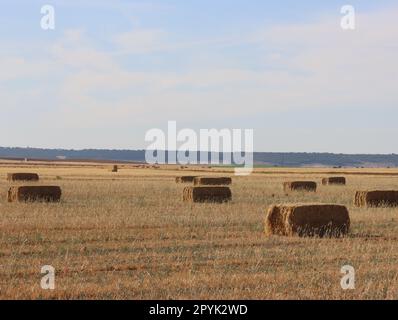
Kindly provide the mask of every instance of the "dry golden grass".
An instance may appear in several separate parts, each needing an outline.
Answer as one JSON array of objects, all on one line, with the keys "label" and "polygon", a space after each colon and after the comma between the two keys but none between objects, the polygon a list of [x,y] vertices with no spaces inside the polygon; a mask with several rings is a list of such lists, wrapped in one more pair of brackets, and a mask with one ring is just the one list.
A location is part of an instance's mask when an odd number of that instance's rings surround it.
[{"label": "dry golden grass", "polygon": [[[36,164],[33,168],[26,164],[8,162],[0,166],[0,299],[64,298],[83,299],[398,299],[398,208],[367,209],[353,208],[355,190],[376,189],[398,189],[398,172],[393,170],[363,170],[370,175],[360,175],[361,170],[347,170],[356,175],[347,175],[347,186],[319,186],[317,193],[294,193],[287,195],[282,191],[282,182],[289,180],[313,180],[319,183],[332,169],[259,169],[251,177],[235,177],[232,187],[233,201],[225,204],[189,204],[182,201],[183,185],[175,184],[175,175],[205,175],[230,172],[230,169],[186,169],[177,171],[177,167],[169,166],[156,170],[120,165],[118,175],[109,172],[109,165]],[[285,202],[336,203],[346,205],[350,211],[352,228],[348,237],[340,239],[319,239],[279,237],[266,238],[264,234],[264,221],[267,208],[271,205]],[[6,193],[10,183],[5,180],[6,172],[19,172],[22,168],[40,174],[40,184],[60,185],[64,193],[60,204],[31,203],[6,203]],[[343,291],[340,286],[340,268],[346,264],[354,266],[356,273],[356,290]],[[48,264],[56,268],[56,289],[51,292],[40,289],[41,267]],[[335,174],[345,170],[337,169]]]}]

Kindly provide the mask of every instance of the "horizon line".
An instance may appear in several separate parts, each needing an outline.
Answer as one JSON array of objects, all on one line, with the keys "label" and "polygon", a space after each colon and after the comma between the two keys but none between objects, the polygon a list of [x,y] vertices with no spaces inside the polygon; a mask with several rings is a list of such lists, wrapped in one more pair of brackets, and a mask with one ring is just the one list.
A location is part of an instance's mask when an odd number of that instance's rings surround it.
[{"label": "horizon line", "polygon": [[[57,151],[55,150],[73,151],[78,152],[91,150],[102,151],[149,151],[145,149],[107,148],[77,148],[55,147],[35,147],[25,146],[27,147],[14,146],[10,147],[0,146],[0,149],[20,149],[43,150],[50,150]],[[346,153],[342,152],[320,151],[253,151],[253,154],[258,153],[284,154],[323,154],[346,155],[366,155],[375,156],[379,155],[386,156],[394,156],[398,155],[398,153],[390,152],[392,153]],[[222,151],[203,151],[198,150],[190,152],[197,152],[220,153],[244,153],[245,151],[224,152]],[[159,150],[157,151],[171,152],[183,152],[185,151],[171,150]],[[157,150],[149,150],[151,151],[155,151]]]}]

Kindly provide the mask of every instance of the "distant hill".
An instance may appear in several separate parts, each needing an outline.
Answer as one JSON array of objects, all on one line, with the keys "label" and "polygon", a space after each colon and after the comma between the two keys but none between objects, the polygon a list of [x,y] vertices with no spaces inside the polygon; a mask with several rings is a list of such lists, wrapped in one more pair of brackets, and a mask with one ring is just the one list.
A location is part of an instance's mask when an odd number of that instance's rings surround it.
[{"label": "distant hill", "polygon": [[[278,153],[256,152],[254,155],[254,161],[256,165],[291,167],[355,167],[398,167],[398,154],[383,155],[355,154],[356,155],[325,153]],[[22,148],[10,148],[0,147],[0,158],[36,159],[51,160],[79,160],[116,161],[145,162],[145,150],[108,150],[92,149],[78,150],[56,149]]]},{"label": "distant hill", "polygon": [[0,158],[19,158],[55,160],[77,160],[82,159],[89,160],[105,160],[124,161],[145,162],[145,150],[109,150],[91,149],[79,150],[57,149],[22,148],[8,148],[0,147]]},{"label": "distant hill", "polygon": [[322,166],[333,167],[398,167],[398,155],[394,154],[386,155],[378,154],[380,155],[360,154],[344,154],[322,153],[255,153],[254,158],[256,163],[261,163],[279,166],[294,167]]}]

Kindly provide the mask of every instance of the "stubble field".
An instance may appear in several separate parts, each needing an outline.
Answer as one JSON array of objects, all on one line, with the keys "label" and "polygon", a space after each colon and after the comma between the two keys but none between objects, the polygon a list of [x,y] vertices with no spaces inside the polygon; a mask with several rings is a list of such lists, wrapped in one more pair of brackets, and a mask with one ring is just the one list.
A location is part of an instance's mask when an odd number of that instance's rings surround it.
[{"label": "stubble field", "polygon": [[[356,190],[377,189],[398,189],[398,169],[335,169],[341,174],[344,170],[348,185],[344,187],[320,186],[321,179],[332,174],[334,169],[258,169],[250,177],[233,177],[232,191],[233,201],[226,204],[189,204],[182,201],[183,185],[176,184],[174,178],[178,175],[233,175],[231,170],[192,168],[182,170],[171,167],[142,169],[128,165],[122,166],[118,173],[110,173],[109,166],[102,164],[91,165],[38,163],[34,166],[22,163],[2,162],[0,166],[0,299],[295,299],[398,299],[398,208],[366,209],[353,208],[353,198]],[[264,234],[264,217],[270,204],[308,202],[336,203],[348,206],[351,218],[351,231],[347,237],[339,239],[320,239],[276,237],[266,238]],[[11,183],[5,179],[7,172],[38,172],[42,180],[37,184],[62,186],[62,203],[7,203],[6,194]],[[284,193],[281,183],[294,179],[318,181],[318,193]],[[340,285],[341,267],[348,264],[354,266],[356,273],[356,290],[343,291]],[[55,290],[44,290],[40,287],[41,269],[45,265],[52,265],[56,269]]]}]

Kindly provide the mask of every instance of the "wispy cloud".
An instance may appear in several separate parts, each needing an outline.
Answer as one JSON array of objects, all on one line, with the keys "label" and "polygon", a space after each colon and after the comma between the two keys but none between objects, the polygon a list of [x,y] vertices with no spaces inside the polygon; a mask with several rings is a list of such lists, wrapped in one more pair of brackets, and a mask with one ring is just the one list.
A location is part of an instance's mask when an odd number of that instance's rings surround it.
[{"label": "wispy cloud", "polygon": [[[398,69],[397,23],[398,7],[366,14],[357,13],[357,31],[347,32],[341,31],[339,15],[323,16],[312,22],[277,24],[264,27],[258,26],[254,31],[235,35],[211,35],[206,37],[177,34],[162,27],[133,26],[128,30],[117,32],[98,43],[97,39],[90,38],[84,28],[65,30],[60,37],[37,53],[28,58],[24,54],[3,56],[0,62],[0,97],[3,102],[0,110],[10,110],[9,106],[25,108],[16,92],[22,90],[22,83],[27,79],[37,79],[37,83],[23,89],[24,95],[47,110],[39,119],[42,128],[47,123],[61,122],[59,126],[71,131],[104,128],[105,132],[119,126],[149,128],[155,123],[166,122],[171,119],[184,123],[194,120],[197,125],[207,126],[210,121],[219,127],[240,121],[242,127],[250,127],[261,118],[265,119],[270,112],[301,112],[309,114],[314,110],[368,109],[395,108],[398,103],[396,88]],[[262,137],[269,133],[265,128],[256,132]],[[139,144],[144,135],[136,134],[135,143]],[[20,88],[14,81],[20,81]],[[131,142],[126,138],[126,146]],[[49,92],[54,96],[49,99]],[[281,140],[287,146],[288,142]]]}]

